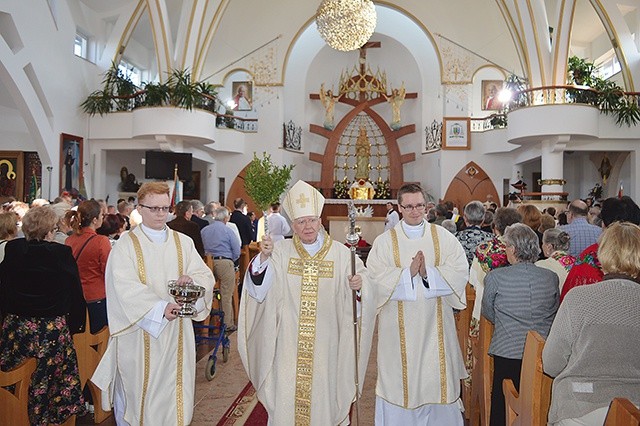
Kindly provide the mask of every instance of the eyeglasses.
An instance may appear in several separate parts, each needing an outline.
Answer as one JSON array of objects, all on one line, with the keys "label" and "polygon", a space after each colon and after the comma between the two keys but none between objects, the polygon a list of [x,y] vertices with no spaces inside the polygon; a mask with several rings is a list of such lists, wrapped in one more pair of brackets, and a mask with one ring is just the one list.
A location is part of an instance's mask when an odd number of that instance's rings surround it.
[{"label": "eyeglasses", "polygon": [[426,204],[420,203],[422,204],[412,205],[400,205],[403,209],[409,211],[416,210],[421,211],[425,209],[426,208]]},{"label": "eyeglasses", "polygon": [[309,218],[305,219],[298,219],[294,220],[294,223],[298,226],[305,226],[309,224],[309,225],[313,225],[317,223],[319,219],[317,218]]},{"label": "eyeglasses", "polygon": [[165,213],[169,212],[170,208],[170,206],[149,206],[141,204],[139,204],[140,206],[148,209],[153,213],[158,213],[160,212]]}]

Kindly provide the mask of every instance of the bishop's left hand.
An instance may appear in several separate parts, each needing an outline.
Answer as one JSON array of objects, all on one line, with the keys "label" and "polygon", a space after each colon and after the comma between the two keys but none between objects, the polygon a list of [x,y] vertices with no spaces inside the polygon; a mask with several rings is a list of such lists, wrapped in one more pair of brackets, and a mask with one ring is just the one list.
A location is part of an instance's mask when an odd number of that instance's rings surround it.
[{"label": "bishop's left hand", "polygon": [[362,277],[357,274],[352,276],[348,276],[348,280],[349,286],[352,290],[356,291],[361,290],[362,286]]}]

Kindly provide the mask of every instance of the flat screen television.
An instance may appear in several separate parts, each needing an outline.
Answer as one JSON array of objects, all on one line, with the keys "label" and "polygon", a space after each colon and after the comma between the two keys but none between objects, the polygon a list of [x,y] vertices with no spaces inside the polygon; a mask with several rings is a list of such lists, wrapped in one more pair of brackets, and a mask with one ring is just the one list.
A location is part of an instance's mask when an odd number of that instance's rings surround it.
[{"label": "flat screen television", "polygon": [[173,180],[174,176],[174,168],[177,163],[178,167],[178,172],[179,180],[185,181],[191,179],[192,175],[192,153],[179,153],[163,151],[146,151],[145,156],[145,178],[150,179]]}]

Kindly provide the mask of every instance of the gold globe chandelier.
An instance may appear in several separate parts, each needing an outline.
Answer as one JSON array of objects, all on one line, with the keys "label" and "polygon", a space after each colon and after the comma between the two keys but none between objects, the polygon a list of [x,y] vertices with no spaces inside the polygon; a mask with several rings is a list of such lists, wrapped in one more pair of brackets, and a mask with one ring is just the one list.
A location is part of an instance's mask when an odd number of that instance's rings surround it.
[{"label": "gold globe chandelier", "polygon": [[369,39],[375,30],[377,18],[374,3],[370,0],[323,0],[318,8],[316,16],[316,25],[321,36],[329,46],[337,50],[344,51],[350,51],[358,49],[364,45]]}]

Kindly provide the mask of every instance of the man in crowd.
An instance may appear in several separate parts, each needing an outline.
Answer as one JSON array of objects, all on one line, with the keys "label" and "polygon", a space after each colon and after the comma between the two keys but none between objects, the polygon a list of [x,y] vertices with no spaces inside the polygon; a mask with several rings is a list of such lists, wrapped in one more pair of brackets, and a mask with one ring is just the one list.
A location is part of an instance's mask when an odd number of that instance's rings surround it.
[{"label": "man in crowd", "polygon": [[133,203],[124,200],[117,202],[117,209],[118,213],[122,216],[125,221],[125,230],[130,230],[131,228],[130,216],[132,212],[134,207]]},{"label": "man in crowd", "polygon": [[204,206],[204,212],[205,214],[202,219],[207,221],[209,225],[215,221],[214,217],[214,213],[217,208],[220,207],[220,203],[211,201]]},{"label": "man in crowd", "polygon": [[196,250],[202,258],[204,255],[204,248],[199,226],[190,220],[193,213],[193,209],[191,203],[188,201],[181,201],[176,205],[174,210],[176,217],[172,221],[167,222],[167,226],[172,229],[188,236],[193,240]]},{"label": "man in crowd", "polygon": [[599,237],[602,232],[602,228],[591,224],[587,221],[588,207],[586,203],[580,199],[575,199],[569,206],[567,216],[568,224],[560,227],[560,229],[566,232],[570,237],[570,247],[568,253],[572,256],[577,257],[587,247],[597,242]]},{"label": "man in crowd", "polygon": [[403,218],[393,229],[380,235],[374,242],[367,262],[371,280],[376,286],[379,313],[378,322],[378,380],[376,390],[376,424],[463,425],[460,399],[460,380],[467,376],[455,328],[454,309],[464,309],[466,305],[465,290],[469,269],[464,250],[454,235],[439,226],[427,223],[424,218],[426,203],[423,189],[418,184],[405,184],[398,191],[398,202]]},{"label": "man in crowd", "polygon": [[385,224],[384,231],[386,231],[393,228],[398,223],[400,219],[399,218],[398,212],[395,210],[392,202],[387,202],[386,204],[387,212],[385,220]]},{"label": "man in crowd", "polygon": [[190,220],[198,225],[201,231],[205,226],[210,225],[208,221],[204,219],[205,212],[204,211],[204,207],[203,203],[199,200],[192,200],[191,202],[193,209],[193,214]]},{"label": "man in crowd", "polygon": [[234,322],[234,316],[232,298],[236,284],[235,261],[240,257],[240,243],[236,236],[230,228],[225,225],[229,218],[229,214],[226,207],[218,207],[214,212],[214,223],[205,227],[201,232],[205,253],[213,256],[215,278],[220,281],[220,288],[221,304],[224,315],[224,323],[227,327],[227,332],[234,332],[237,328]]},{"label": "man in crowd", "polygon": [[143,222],[130,232],[123,234],[111,252],[105,273],[108,318],[111,336],[107,349],[91,380],[106,394],[112,398],[116,423],[133,425],[188,424],[192,421],[195,387],[195,340],[191,319],[176,316],[181,306],[174,301],[168,291],[168,280],[176,280],[178,285],[196,284],[205,288],[205,295],[194,304],[198,313],[192,320],[202,321],[209,315],[213,292],[213,275],[197,252],[190,238],[166,227],[166,219],[170,207],[169,188],[164,182],[144,183],[138,191],[138,209]]},{"label": "man in crowd", "polygon": [[243,247],[250,244],[251,240],[251,236],[252,230],[250,220],[246,214],[246,210],[247,206],[246,202],[241,198],[237,198],[234,202],[234,210],[231,215],[230,222],[234,223],[237,227],[242,241],[241,246]]},{"label": "man in crowd", "polygon": [[350,251],[344,244],[332,240],[322,227],[320,217],[325,198],[313,187],[299,180],[284,197],[283,206],[292,223],[294,237],[275,244],[267,234],[260,243],[261,252],[250,265],[244,280],[244,288],[241,300],[238,343],[241,359],[262,403],[268,412],[270,424],[293,424],[330,425],[347,424],[350,407],[356,395],[355,373],[356,363],[352,297],[357,290],[360,339],[358,347],[359,384],[362,384],[369,355],[375,316],[375,299],[362,262],[356,257],[356,274],[351,276]]},{"label": "man in crowd", "polygon": [[272,203],[270,209],[271,211],[267,219],[268,228],[271,238],[274,243],[282,240],[291,233],[291,229],[287,221],[280,213],[280,202],[276,202]]}]

